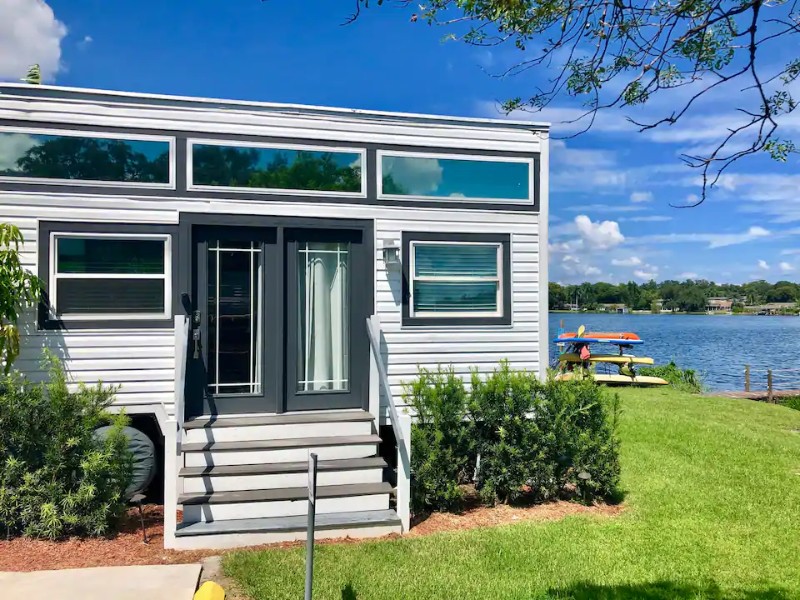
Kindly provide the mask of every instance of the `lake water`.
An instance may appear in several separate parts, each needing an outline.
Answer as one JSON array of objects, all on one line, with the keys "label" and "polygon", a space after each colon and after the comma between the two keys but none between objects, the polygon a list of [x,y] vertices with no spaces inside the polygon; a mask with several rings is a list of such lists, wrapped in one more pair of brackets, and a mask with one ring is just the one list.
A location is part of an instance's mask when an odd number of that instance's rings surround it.
[{"label": "lake water", "polygon": [[[694,369],[700,373],[706,386],[713,390],[741,390],[744,386],[744,365],[751,365],[752,389],[766,389],[766,369],[773,368],[775,388],[800,389],[800,363],[796,352],[800,338],[800,317],[754,316],[658,315],[628,315],[606,314],[550,313],[550,340],[557,336],[559,322],[563,320],[566,331],[574,331],[583,323],[588,331],[629,331],[638,334],[646,343],[635,347],[633,354],[653,357],[658,365],[674,360],[681,367]],[[554,343],[551,348],[551,357],[556,354]]]}]

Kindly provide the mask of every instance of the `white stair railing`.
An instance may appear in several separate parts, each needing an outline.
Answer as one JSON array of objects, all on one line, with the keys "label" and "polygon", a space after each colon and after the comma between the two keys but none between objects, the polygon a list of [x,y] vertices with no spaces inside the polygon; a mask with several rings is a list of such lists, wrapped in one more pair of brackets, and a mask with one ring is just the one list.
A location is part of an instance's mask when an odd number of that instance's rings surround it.
[{"label": "white stair railing", "polygon": [[410,492],[411,470],[410,466],[411,446],[411,417],[407,414],[400,415],[395,404],[388,376],[387,370],[380,351],[381,331],[380,321],[378,315],[373,315],[367,318],[367,330],[372,353],[372,359],[376,369],[380,384],[386,398],[390,419],[397,445],[398,458],[397,481],[397,510],[404,533],[410,529]]},{"label": "white stair railing", "polygon": [[177,505],[181,451],[180,444],[180,434],[183,427],[185,415],[185,399],[184,394],[189,333],[189,316],[176,315],[174,325],[174,337],[175,345],[174,406],[172,415],[167,418],[164,431],[164,447],[165,451],[164,468],[164,544],[165,548],[173,548],[177,547],[175,534],[177,529]]}]

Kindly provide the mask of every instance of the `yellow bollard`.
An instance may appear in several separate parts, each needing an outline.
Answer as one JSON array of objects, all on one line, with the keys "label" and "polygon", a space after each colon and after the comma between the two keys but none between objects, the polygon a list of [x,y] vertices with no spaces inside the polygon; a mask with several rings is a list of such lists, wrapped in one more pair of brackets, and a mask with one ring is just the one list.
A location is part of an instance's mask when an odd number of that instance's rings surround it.
[{"label": "yellow bollard", "polygon": [[194,595],[193,600],[225,600],[225,591],[220,585],[212,581],[207,581],[201,585]]}]

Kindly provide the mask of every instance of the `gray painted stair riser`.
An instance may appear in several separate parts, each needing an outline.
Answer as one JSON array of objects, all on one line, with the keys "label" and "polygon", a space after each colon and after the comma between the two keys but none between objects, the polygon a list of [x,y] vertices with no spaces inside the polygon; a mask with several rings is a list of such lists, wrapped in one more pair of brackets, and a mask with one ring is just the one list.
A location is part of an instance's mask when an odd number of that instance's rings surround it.
[{"label": "gray painted stair riser", "polygon": [[250,440],[267,440],[315,437],[368,435],[373,433],[373,426],[371,421],[353,421],[349,422],[290,424],[281,424],[235,427],[212,427],[189,429],[184,432],[184,442],[188,443],[241,441]]},{"label": "gray painted stair riser", "polygon": [[[182,489],[184,493],[193,493],[216,492],[246,490],[263,490],[305,486],[308,481],[308,474],[303,472],[260,475],[207,476],[182,478]],[[319,471],[317,480],[318,486],[370,483],[381,483],[383,475],[383,468],[370,468],[366,469],[354,469],[339,471]]]},{"label": "gray painted stair riser", "polygon": [[199,467],[211,465],[230,465],[290,462],[297,462],[307,460],[310,452],[316,453],[320,460],[331,460],[369,457],[377,454],[377,443],[353,445],[313,447],[289,448],[270,450],[236,450],[189,452],[184,453],[186,467]]},{"label": "gray painted stair riser", "polygon": [[[298,500],[259,502],[248,502],[225,504],[213,504],[187,505],[183,507],[183,521],[187,523],[238,519],[261,518],[289,516],[299,516],[307,514],[308,502],[307,498]],[[317,499],[317,514],[359,511],[384,510],[389,508],[389,493]]]},{"label": "gray painted stair riser", "polygon": [[359,421],[364,422],[374,422],[374,417],[369,413],[363,410],[349,410],[335,411],[324,410],[320,411],[306,411],[275,414],[239,415],[191,418],[186,421],[184,425],[186,429],[206,428],[217,428],[262,425],[313,423],[322,422],[326,423]]},{"label": "gray painted stair riser", "polygon": [[[306,514],[301,516],[257,519],[253,518],[205,523],[201,522],[188,524],[182,523],[178,526],[176,535],[205,535],[231,533],[272,533],[296,531],[305,531],[307,524]],[[386,510],[338,513],[317,515],[315,521],[317,530],[359,527],[393,526],[402,524],[395,510]]]},{"label": "gray painted stair riser", "polygon": [[[272,533],[242,533],[190,536],[176,538],[175,545],[176,549],[185,550],[212,549],[219,550],[284,542],[301,541],[306,539],[306,531],[296,531],[292,532]],[[401,525],[388,525],[390,526],[360,527],[323,530],[315,532],[315,539],[364,538],[373,538],[402,533]]]}]

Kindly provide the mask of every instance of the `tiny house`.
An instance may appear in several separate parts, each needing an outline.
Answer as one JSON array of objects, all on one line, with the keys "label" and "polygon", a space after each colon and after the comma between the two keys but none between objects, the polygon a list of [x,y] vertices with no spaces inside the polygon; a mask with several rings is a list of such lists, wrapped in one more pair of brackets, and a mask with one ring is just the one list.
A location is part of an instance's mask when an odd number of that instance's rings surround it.
[{"label": "tiny house", "polygon": [[0,83],[0,220],[18,225],[24,236],[23,263],[44,281],[47,297],[26,322],[22,351],[15,367],[32,378],[40,377],[40,352],[48,347],[61,357],[72,380],[120,385],[114,408],[128,412],[136,426],[148,429],[164,449],[165,546],[177,548],[226,547],[304,538],[308,452],[319,454],[318,536],[375,536],[409,529],[410,413],[405,409],[401,385],[423,367],[450,365],[461,375],[493,369],[500,360],[544,375],[548,363],[547,278],[548,127],[537,123],[166,96]]}]

